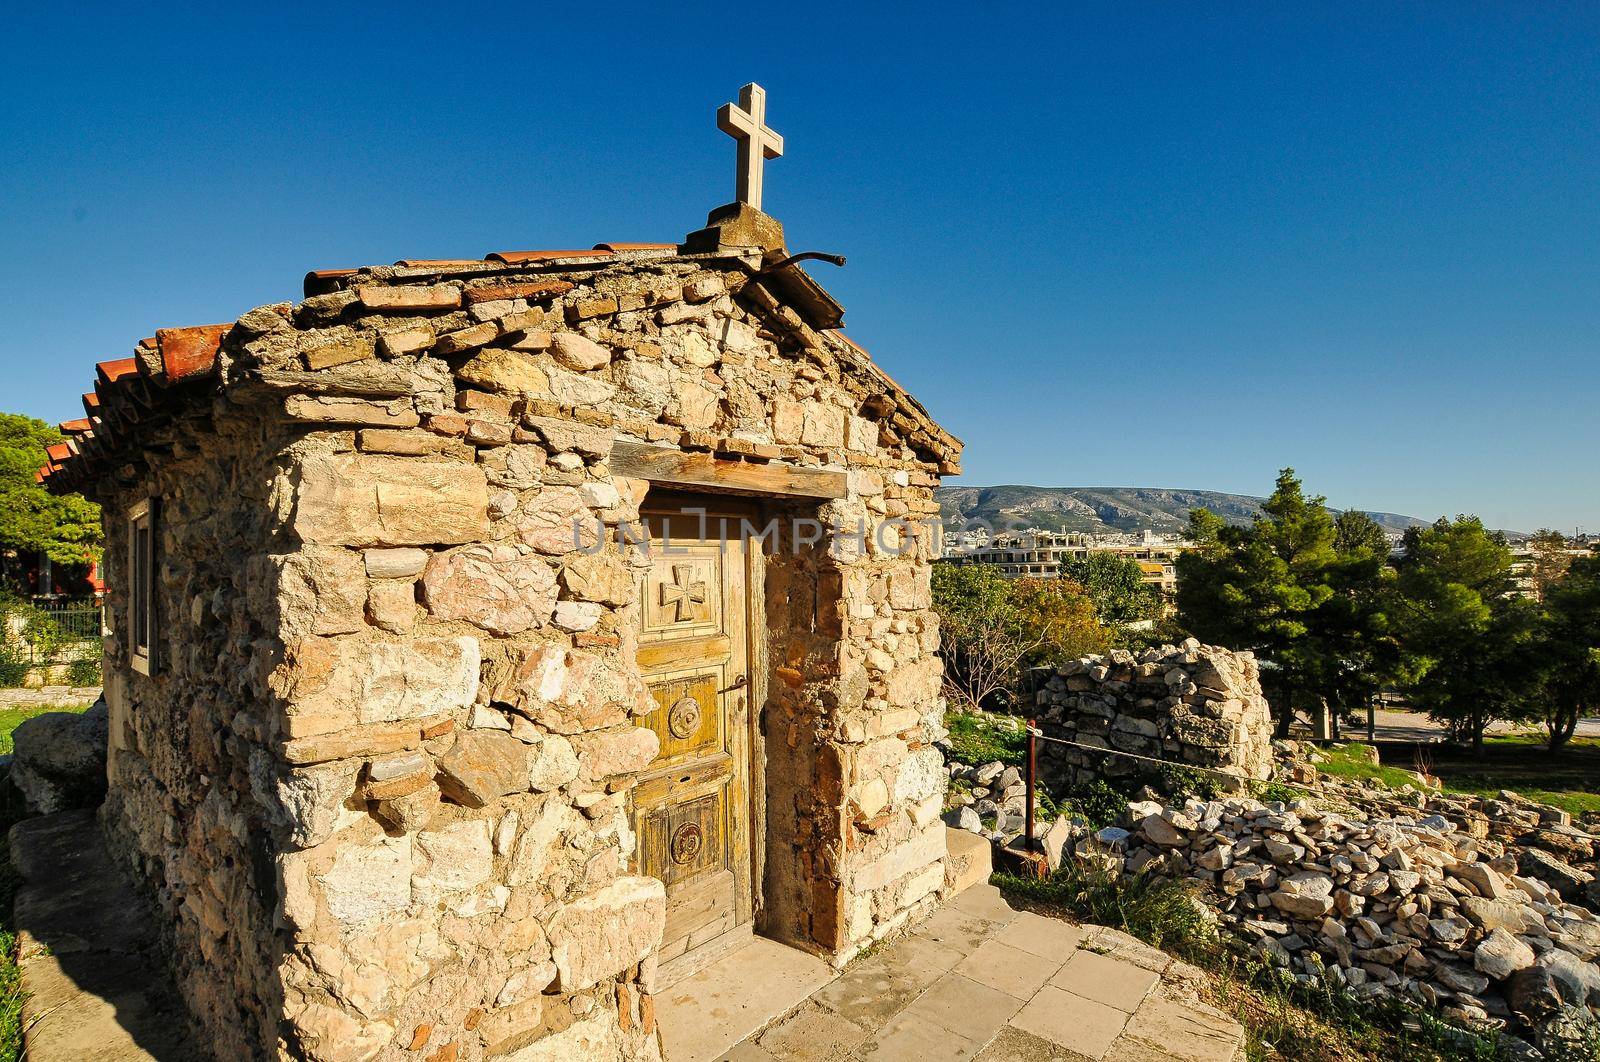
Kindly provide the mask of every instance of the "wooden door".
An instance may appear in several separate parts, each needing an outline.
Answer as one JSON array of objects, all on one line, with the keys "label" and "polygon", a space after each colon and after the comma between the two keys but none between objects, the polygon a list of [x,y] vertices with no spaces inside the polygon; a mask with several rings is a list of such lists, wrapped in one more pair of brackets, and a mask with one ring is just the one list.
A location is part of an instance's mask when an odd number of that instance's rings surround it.
[{"label": "wooden door", "polygon": [[[644,513],[651,535],[650,564],[637,581],[640,623],[638,661],[657,705],[644,722],[660,736],[661,753],[633,790],[638,870],[666,883],[668,908],[661,958],[664,964],[748,934],[752,917],[750,669],[753,585],[760,575],[752,560],[759,544],[743,542],[737,512],[727,520],[679,510]],[[686,973],[687,960],[671,968]]]}]

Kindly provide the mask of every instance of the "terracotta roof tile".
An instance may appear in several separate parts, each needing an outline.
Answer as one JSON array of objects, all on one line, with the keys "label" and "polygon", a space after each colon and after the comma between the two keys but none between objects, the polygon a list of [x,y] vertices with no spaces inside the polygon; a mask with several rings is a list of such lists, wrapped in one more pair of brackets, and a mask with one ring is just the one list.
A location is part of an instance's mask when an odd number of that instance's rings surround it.
[{"label": "terracotta roof tile", "polygon": [[70,457],[72,452],[69,446],[65,443],[59,443],[48,446],[46,450],[48,456],[51,461],[63,461]]},{"label": "terracotta roof tile", "polygon": [[82,403],[86,412],[90,413],[99,408],[99,398],[97,394],[93,392],[87,392],[82,395]]},{"label": "terracotta roof tile", "polygon": [[660,250],[677,250],[679,245],[675,243],[631,242],[596,243],[594,250],[601,250],[616,253],[625,253],[631,251]]},{"label": "terracotta roof tile", "polygon": [[60,423],[57,428],[64,433],[75,434],[91,431],[92,427],[91,421],[86,418],[79,418]]},{"label": "terracotta roof tile", "polygon": [[102,383],[108,384],[130,375],[137,373],[137,361],[134,357],[103,362],[96,364],[97,376]]},{"label": "terracotta roof tile", "polygon": [[513,265],[585,258],[612,257],[616,252],[602,249],[591,249],[587,250],[555,250],[494,252],[487,256],[487,260]]},{"label": "terracotta roof tile", "polygon": [[223,335],[231,328],[231,324],[208,325],[157,330],[156,341],[166,382],[173,383],[210,373],[214,368]]},{"label": "terracotta roof tile", "polygon": [[411,268],[439,268],[443,269],[467,267],[480,267],[485,263],[480,259],[446,259],[436,260],[414,259],[402,259],[393,264],[398,267]]}]

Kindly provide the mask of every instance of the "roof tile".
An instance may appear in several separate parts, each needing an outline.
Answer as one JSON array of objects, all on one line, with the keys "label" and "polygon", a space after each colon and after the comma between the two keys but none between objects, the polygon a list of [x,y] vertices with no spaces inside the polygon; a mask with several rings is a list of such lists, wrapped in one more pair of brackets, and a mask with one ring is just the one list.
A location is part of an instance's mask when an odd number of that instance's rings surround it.
[{"label": "roof tile", "polygon": [[157,330],[156,342],[166,383],[173,383],[210,373],[214,368],[223,335],[233,326],[229,323]]},{"label": "roof tile", "polygon": [[515,251],[494,252],[488,255],[487,260],[513,265],[567,260],[571,259],[612,257],[616,252],[603,249],[575,250],[563,250]]}]

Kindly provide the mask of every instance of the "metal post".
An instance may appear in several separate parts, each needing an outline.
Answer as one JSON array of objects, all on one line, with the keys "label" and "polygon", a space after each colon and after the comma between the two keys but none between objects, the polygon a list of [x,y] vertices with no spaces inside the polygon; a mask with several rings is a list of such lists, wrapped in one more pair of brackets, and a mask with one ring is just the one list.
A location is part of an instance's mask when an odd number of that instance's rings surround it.
[{"label": "metal post", "polygon": [[1024,851],[1034,851],[1036,763],[1036,740],[1035,736],[1036,722],[1035,718],[1028,718],[1027,723],[1026,798],[1025,813],[1025,835]]},{"label": "metal post", "polygon": [[1375,715],[1377,699],[1377,694],[1373,693],[1368,695],[1367,702],[1367,739],[1369,743],[1375,743]]}]

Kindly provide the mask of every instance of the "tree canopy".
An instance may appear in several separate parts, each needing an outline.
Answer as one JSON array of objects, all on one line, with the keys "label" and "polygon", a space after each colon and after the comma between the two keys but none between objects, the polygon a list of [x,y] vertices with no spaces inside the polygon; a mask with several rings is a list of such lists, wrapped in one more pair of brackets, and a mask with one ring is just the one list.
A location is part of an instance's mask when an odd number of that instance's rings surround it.
[{"label": "tree canopy", "polygon": [[936,564],[932,574],[933,604],[940,617],[947,695],[966,708],[1014,708],[1024,670],[1030,667],[1047,665],[1110,649],[1114,633],[1098,621],[1090,596],[1077,584],[1065,579],[1007,579],[991,566]]},{"label": "tree canopy", "polygon": [[0,413],[0,550],[21,555],[40,553],[61,564],[84,564],[99,558],[102,540],[99,507],[78,495],[54,496],[34,481],[35,472],[46,462],[46,447],[63,440],[57,429],[39,420],[21,415]]},{"label": "tree canopy", "polygon": [[1114,627],[1123,628],[1133,623],[1158,617],[1162,605],[1160,589],[1145,583],[1143,570],[1135,560],[1105,551],[1094,551],[1083,557],[1071,558],[1062,565],[1061,573],[1063,577],[1077,584],[1088,596],[1100,621]]},{"label": "tree canopy", "polygon": [[1263,506],[1264,514],[1248,526],[1231,526],[1203,508],[1190,513],[1190,533],[1196,547],[1178,558],[1179,623],[1202,640],[1257,652],[1264,661],[1263,684],[1278,715],[1280,733],[1285,733],[1297,705],[1317,700],[1339,710],[1352,709],[1381,682],[1394,657],[1380,590],[1386,578],[1387,539],[1374,521],[1359,512],[1333,516],[1322,497],[1308,497],[1292,468],[1280,471],[1274,490]]}]

